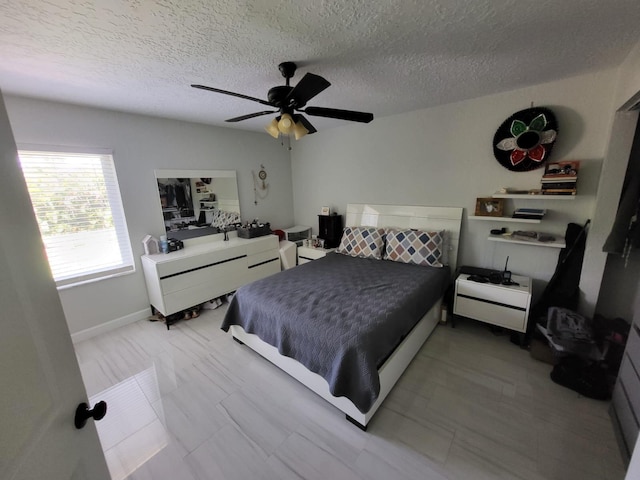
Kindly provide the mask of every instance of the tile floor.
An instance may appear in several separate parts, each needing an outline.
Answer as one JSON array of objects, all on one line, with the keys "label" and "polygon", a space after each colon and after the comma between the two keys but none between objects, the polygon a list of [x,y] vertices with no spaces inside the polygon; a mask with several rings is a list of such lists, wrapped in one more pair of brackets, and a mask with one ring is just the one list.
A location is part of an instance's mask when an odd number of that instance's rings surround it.
[{"label": "tile floor", "polygon": [[623,480],[623,466],[607,411],[608,403],[583,398],[549,380],[550,366],[532,359],[529,354],[509,342],[508,336],[493,335],[485,325],[470,321],[460,321],[455,328],[438,326],[364,432],[347,422],[342,413],[219,329],[226,306],[203,312],[199,318],[175,324],[168,332],[163,324],[141,321],[75,345],[85,383],[92,401],[107,400],[109,414],[96,424],[113,479],[382,479],[539,479]]}]

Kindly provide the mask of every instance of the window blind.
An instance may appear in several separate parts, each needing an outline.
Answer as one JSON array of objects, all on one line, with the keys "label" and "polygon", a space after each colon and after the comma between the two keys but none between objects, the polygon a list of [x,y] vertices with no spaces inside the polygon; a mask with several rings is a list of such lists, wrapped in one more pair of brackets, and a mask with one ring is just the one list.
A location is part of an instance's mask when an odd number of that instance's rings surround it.
[{"label": "window blind", "polygon": [[20,161],[52,273],[58,287],[66,287],[132,271],[135,267],[114,164],[111,152],[94,150],[89,152],[67,151],[47,148],[47,150],[19,149]]}]

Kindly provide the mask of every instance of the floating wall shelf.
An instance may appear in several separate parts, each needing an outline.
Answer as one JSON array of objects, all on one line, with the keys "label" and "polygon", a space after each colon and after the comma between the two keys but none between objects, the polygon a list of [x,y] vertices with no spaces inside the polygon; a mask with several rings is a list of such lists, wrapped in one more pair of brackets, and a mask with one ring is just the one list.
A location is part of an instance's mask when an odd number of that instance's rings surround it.
[{"label": "floating wall shelf", "polygon": [[553,195],[531,194],[509,194],[495,193],[491,196],[494,198],[510,198],[515,199],[538,200],[575,200],[576,195]]},{"label": "floating wall shelf", "polygon": [[534,223],[536,224],[541,223],[541,219],[527,219],[508,217],[481,216],[468,216],[468,220],[474,220],[491,221],[500,222],[523,223]]},{"label": "floating wall shelf", "polygon": [[556,237],[555,241],[546,242],[542,242],[536,239],[527,240],[518,238],[519,239],[514,239],[509,234],[505,235],[490,235],[487,240],[498,242],[510,243],[527,245],[551,248],[565,248],[566,246],[565,239],[562,237]]}]

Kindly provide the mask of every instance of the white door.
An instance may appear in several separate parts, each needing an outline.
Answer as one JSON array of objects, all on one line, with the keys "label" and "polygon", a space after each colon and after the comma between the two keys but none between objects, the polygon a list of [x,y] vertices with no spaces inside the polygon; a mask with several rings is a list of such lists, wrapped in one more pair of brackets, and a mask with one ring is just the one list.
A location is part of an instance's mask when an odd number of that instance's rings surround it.
[{"label": "white door", "polygon": [[49,268],[26,186],[18,163],[16,148],[2,96],[0,91],[0,478],[13,480],[40,479],[62,480],[71,479],[105,480],[110,478],[93,421],[89,420],[84,428],[79,430],[74,427],[74,414],[79,403],[88,401],[62,308]]}]

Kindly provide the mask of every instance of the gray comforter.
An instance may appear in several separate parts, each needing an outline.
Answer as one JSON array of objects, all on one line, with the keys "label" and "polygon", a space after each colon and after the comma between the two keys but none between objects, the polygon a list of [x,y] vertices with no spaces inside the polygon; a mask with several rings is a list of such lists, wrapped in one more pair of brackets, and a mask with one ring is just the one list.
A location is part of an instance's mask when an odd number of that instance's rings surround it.
[{"label": "gray comforter", "polygon": [[248,333],[255,334],[267,343],[276,347],[282,355],[293,358],[310,370],[322,376],[328,382],[332,395],[348,397],[361,412],[366,413],[378,397],[380,386],[377,369],[443,293],[449,278],[449,269],[419,266],[388,261],[358,258],[332,253],[325,257],[241,287],[232,298],[221,328],[226,332],[231,325],[239,325]]}]

